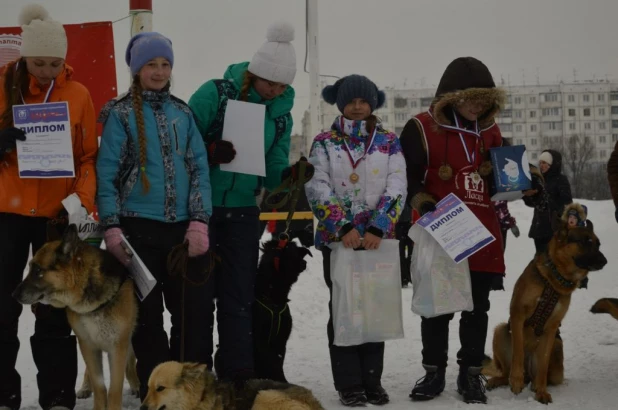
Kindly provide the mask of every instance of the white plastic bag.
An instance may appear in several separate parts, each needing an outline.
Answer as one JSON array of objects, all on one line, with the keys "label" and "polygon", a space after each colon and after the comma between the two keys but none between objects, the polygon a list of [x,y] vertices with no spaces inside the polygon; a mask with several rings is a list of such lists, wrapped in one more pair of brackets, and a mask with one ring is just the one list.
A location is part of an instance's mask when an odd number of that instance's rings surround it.
[{"label": "white plastic bag", "polygon": [[453,260],[433,237],[419,225],[413,225],[409,232],[409,236],[414,242],[414,246],[411,263],[411,277],[413,286],[412,311],[421,316],[428,318],[461,311],[473,311],[473,302],[470,275],[467,258],[457,265]]},{"label": "white plastic bag", "polygon": [[93,217],[88,215],[77,194],[73,193],[63,200],[62,203],[67,211],[68,215],[69,224],[75,224],[78,231],[78,237],[82,240],[87,242],[95,247],[99,247],[103,239],[103,230],[98,221],[96,221]]},{"label": "white plastic bag", "polygon": [[349,346],[372,342],[381,342],[404,337],[403,329],[401,283],[398,249],[398,242],[394,240],[382,240],[378,250],[360,250],[346,249],[342,243],[331,243],[331,279],[333,284],[332,295],[332,309],[334,332],[334,344],[338,346]]}]

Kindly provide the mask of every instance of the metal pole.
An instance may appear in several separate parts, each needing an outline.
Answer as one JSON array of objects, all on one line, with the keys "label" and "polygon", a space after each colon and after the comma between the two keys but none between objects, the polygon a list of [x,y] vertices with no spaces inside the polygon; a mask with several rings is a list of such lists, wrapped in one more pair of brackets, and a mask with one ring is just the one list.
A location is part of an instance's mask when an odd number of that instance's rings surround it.
[{"label": "metal pole", "polygon": [[308,40],[307,44],[308,52],[310,91],[310,135],[306,136],[306,149],[309,153],[313,139],[317,134],[321,132],[320,109],[320,87],[319,76],[318,31],[318,0],[307,0],[307,20]]},{"label": "metal pole", "polygon": [[148,32],[153,30],[152,16],[153,18],[152,0],[129,0],[129,10],[131,17],[131,37],[141,32]]},{"label": "metal pole", "polygon": [[[309,155],[313,140],[313,138],[321,132],[320,109],[320,84],[319,77],[318,16],[318,0],[306,0],[307,36],[307,49],[309,66],[310,88],[310,135],[305,135],[306,141],[306,149],[307,155]],[[313,232],[318,221],[313,217]]]}]

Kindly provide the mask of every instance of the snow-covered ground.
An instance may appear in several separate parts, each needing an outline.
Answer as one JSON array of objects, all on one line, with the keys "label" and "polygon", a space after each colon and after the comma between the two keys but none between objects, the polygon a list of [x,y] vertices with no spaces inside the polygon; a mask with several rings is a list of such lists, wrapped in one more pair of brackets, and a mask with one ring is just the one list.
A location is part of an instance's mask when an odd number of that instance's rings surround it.
[{"label": "snow-covered ground", "polygon": [[[561,329],[565,348],[565,382],[563,386],[549,388],[555,402],[549,406],[564,410],[573,409],[618,409],[618,322],[607,315],[592,315],[588,310],[599,297],[618,297],[618,276],[614,268],[618,262],[617,225],[614,219],[614,207],[611,201],[582,201],[589,209],[589,215],[602,244],[601,248],[609,262],[604,270],[590,274],[589,290],[576,290],[569,311]],[[339,404],[333,385],[327,346],[326,332],[328,292],[322,277],[321,254],[315,251],[307,272],[303,273],[291,293],[291,308],[294,320],[294,329],[288,345],[286,361],[286,374],[292,382],[311,388],[327,409],[345,408]],[[456,393],[456,373],[455,354],[459,347],[457,327],[458,316],[451,323],[450,365],[447,370],[447,384],[445,392],[432,402],[412,403],[407,396],[416,380],[423,375],[421,364],[420,318],[410,311],[412,290],[403,288],[405,339],[387,342],[382,383],[392,397],[388,409],[440,409],[469,408]],[[518,239],[509,234],[506,258],[508,271],[505,283],[506,292],[491,292],[490,333],[487,343],[487,354],[491,353],[491,329],[500,322],[508,319],[508,308],[514,282],[532,257],[534,250],[533,241],[526,237],[533,213],[519,201],[510,205],[511,213],[516,217],[522,233]],[[23,409],[37,409],[36,369],[32,360],[28,340],[33,331],[33,315],[25,308],[19,325],[22,344],[17,366],[22,378]],[[489,392],[487,409],[523,409],[546,408],[533,399],[533,394],[527,389],[517,397],[505,388]],[[125,408],[139,409],[139,400],[125,396]],[[78,401],[76,409],[92,409],[92,399]],[[85,368],[80,358],[80,380]]]}]

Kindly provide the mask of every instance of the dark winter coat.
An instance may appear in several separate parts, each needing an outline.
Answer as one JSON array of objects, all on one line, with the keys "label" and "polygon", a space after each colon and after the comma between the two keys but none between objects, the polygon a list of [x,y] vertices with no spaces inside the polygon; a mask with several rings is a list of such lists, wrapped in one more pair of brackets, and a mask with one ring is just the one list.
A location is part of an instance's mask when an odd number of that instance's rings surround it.
[{"label": "dark winter coat", "polygon": [[524,202],[529,206],[534,207],[534,214],[529,234],[529,238],[539,238],[553,236],[552,219],[556,217],[560,218],[564,211],[565,206],[572,202],[572,197],[570,184],[566,176],[562,172],[562,156],[558,151],[552,150],[544,150],[551,154],[553,159],[552,163],[547,172],[543,174],[547,201],[547,205],[543,206],[535,205],[529,197],[524,197]]}]

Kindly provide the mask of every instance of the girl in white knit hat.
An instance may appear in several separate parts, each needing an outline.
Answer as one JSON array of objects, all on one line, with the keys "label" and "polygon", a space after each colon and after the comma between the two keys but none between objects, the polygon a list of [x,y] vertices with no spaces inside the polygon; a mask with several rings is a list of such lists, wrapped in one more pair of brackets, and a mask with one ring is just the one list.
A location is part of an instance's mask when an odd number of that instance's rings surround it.
[{"label": "girl in white knit hat", "polygon": [[[282,178],[292,173],[297,167],[289,167],[290,136],[293,126],[291,112],[293,106],[295,93],[291,85],[296,73],[296,55],[292,44],[294,29],[290,24],[281,22],[271,25],[267,31],[267,41],[261,45],[250,61],[230,65],[222,78],[208,81],[199,88],[189,101],[208,151],[212,192],[213,213],[210,220],[210,246],[222,260],[214,281],[210,281],[211,288],[208,296],[212,301],[216,295],[219,344],[216,372],[220,378],[235,381],[239,385],[254,374],[252,338],[252,307],[261,233],[259,229],[259,209],[256,205],[256,197],[264,186],[270,191],[282,183]],[[264,137],[266,177],[223,171],[219,166],[234,161],[237,148],[230,141],[222,140],[223,123],[228,100],[236,100],[265,105],[265,128],[255,130]],[[204,325],[212,330],[213,318],[211,314]],[[212,352],[212,336],[209,341]]]},{"label": "girl in white knit hat", "polygon": [[[15,366],[20,344],[18,337],[18,320],[23,308],[11,295],[21,280],[28,260],[30,245],[34,254],[48,238],[46,232],[52,221],[55,227],[62,226],[58,222],[66,219],[58,216],[64,209],[61,201],[71,195],[90,213],[93,209],[96,188],[95,163],[98,147],[93,104],[88,90],[82,85],[72,80],[73,70],[65,62],[67,51],[67,36],[61,23],[53,20],[41,5],[28,5],[22,11],[20,17],[22,32],[21,58],[8,64],[0,69],[0,227],[0,390],[0,410],[18,409],[21,404],[21,382]],[[27,140],[32,137],[14,126],[12,109],[15,105],[53,102],[68,101],[75,168],[75,178],[19,178],[15,141]],[[37,303],[32,309],[36,317],[34,334],[29,341],[38,372],[39,403],[43,409],[73,409],[76,400],[75,385],[77,374],[77,346],[64,310]]]}]

